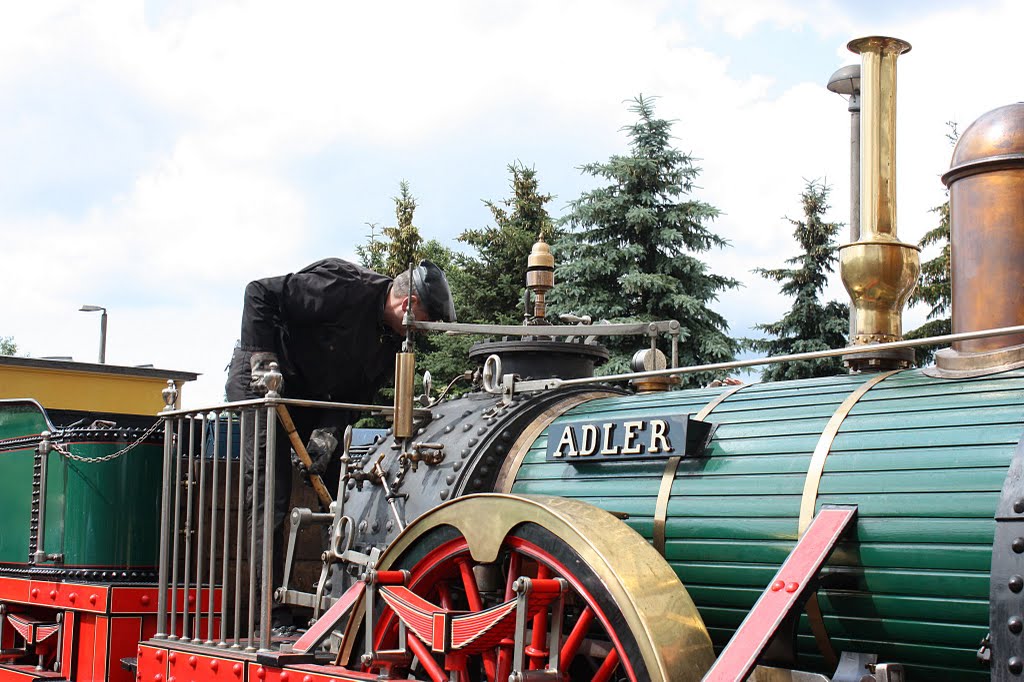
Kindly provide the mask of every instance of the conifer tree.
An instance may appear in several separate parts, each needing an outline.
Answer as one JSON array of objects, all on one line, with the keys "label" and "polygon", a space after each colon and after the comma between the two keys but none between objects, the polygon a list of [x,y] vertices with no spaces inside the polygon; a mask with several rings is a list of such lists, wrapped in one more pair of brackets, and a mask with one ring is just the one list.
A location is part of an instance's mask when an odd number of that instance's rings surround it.
[{"label": "conifer tree", "polygon": [[[793,305],[780,321],[754,325],[771,336],[767,338],[747,340],[745,345],[753,350],[766,353],[770,356],[825,350],[846,346],[849,326],[849,309],[846,304],[833,301],[824,304],[820,299],[838,260],[838,248],[835,242],[841,223],[824,221],[824,216],[829,207],[827,201],[830,188],[824,183],[808,180],[801,195],[804,216],[802,220],[787,219],[794,227],[794,235],[803,252],[785,262],[793,267],[773,269],[756,268],[755,272],[766,278],[781,283],[780,292],[793,298]],[[763,371],[762,381],[772,381],[836,375],[846,372],[839,357],[770,365]]]},{"label": "conifer tree", "polygon": [[386,256],[388,246],[379,233],[379,224],[375,223],[365,223],[371,229],[367,237],[367,243],[364,245],[357,245],[356,250],[361,266],[382,274],[385,270]]},{"label": "conifer tree", "polygon": [[[715,274],[696,255],[729,243],[711,231],[709,225],[720,213],[715,207],[692,197],[700,171],[693,158],[672,146],[672,121],[655,117],[653,99],[640,96],[629,107],[639,120],[624,129],[629,139],[630,153],[612,156],[607,162],[585,164],[580,170],[608,183],[572,201],[565,221],[571,229],[556,245],[556,284],[551,303],[563,312],[573,312],[613,321],[675,319],[681,323],[680,362],[683,366],[732,360],[739,345],[728,334],[727,321],[709,307],[723,291],[740,285],[735,279]],[[635,339],[627,344],[609,343],[615,354],[604,370],[612,372],[626,370],[629,354],[637,347]],[[686,385],[700,385],[720,375],[685,375]]]},{"label": "conifer tree", "polygon": [[534,242],[542,235],[550,242],[553,238],[554,228],[545,205],[553,199],[552,195],[540,193],[535,169],[516,162],[508,166],[512,196],[498,202],[488,200],[484,202],[492,214],[494,225],[479,229],[467,229],[457,238],[475,249],[476,257],[464,257],[461,263],[465,277],[464,290],[464,319],[469,322],[492,323],[516,323],[522,320],[522,304],[527,260]]},{"label": "conifer tree", "polygon": [[0,337],[0,355],[14,355],[19,351],[13,337],[9,336],[4,337]]},{"label": "conifer tree", "polygon": [[413,218],[417,203],[409,188],[409,184],[406,180],[402,180],[399,186],[400,190],[399,195],[393,198],[397,225],[383,228],[384,236],[388,238],[387,253],[385,260],[383,274],[393,277],[403,270],[407,269],[410,262],[415,264],[421,259],[422,241],[418,228],[413,224]]},{"label": "conifer tree", "polygon": [[[950,208],[947,189],[946,201],[930,210],[939,216],[939,224],[924,235],[918,244],[922,249],[935,246],[939,248],[938,256],[921,264],[921,272],[918,284],[908,301],[911,306],[923,303],[930,307],[926,323],[904,335],[908,339],[916,339],[952,333],[950,314],[951,310],[950,229]],[[935,347],[921,347],[915,349],[916,363],[920,366],[930,364],[934,358]],[[956,122],[947,122],[949,130],[946,136],[950,143],[955,145],[959,136]]]}]

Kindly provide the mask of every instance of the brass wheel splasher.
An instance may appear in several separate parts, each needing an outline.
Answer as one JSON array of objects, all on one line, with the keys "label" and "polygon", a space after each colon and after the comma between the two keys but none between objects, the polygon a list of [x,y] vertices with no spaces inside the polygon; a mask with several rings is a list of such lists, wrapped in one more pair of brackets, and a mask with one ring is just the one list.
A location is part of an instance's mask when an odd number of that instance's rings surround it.
[{"label": "brass wheel splasher", "polygon": [[[895,156],[896,144],[896,59],[911,48],[910,44],[900,39],[875,36],[853,40],[847,45],[850,50],[861,55],[861,227],[859,240],[840,247],[841,277],[856,310],[856,327],[852,345],[898,341],[902,339],[902,309],[917,283],[920,268],[919,247],[899,241],[896,228]],[[855,371],[878,371],[908,367],[914,355],[911,349],[845,356],[843,361]]]}]

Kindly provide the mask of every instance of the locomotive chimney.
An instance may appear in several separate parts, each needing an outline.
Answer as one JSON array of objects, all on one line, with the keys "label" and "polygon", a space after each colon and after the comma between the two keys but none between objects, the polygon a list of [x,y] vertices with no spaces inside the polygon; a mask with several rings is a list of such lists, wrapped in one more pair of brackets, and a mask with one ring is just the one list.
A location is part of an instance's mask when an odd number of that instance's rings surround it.
[{"label": "locomotive chimney", "polygon": [[[900,39],[876,36],[857,39],[847,44],[850,50],[861,55],[861,152],[860,235],[857,241],[840,247],[841,277],[856,310],[856,326],[852,345],[890,342],[902,339],[902,309],[917,282],[919,267],[918,247],[900,242],[896,230],[895,156],[896,108],[896,59],[909,50],[910,44]],[[914,355],[911,348],[845,356],[844,361],[855,371],[878,371],[908,366]]]},{"label": "locomotive chimney", "polygon": [[[954,151],[950,169],[942,178],[950,193],[952,308],[952,332],[957,333],[1024,324],[1024,203],[1021,199],[1024,194],[1024,103],[1016,103],[993,110],[983,115],[964,131]],[[936,374],[943,376],[972,376],[1024,365],[1024,334],[958,341],[936,354]]]}]

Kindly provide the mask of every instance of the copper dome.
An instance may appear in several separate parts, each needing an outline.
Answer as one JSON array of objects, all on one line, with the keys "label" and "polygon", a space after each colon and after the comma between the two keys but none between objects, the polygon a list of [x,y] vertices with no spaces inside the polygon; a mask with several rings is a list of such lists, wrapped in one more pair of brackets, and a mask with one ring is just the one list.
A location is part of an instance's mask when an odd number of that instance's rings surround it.
[{"label": "copper dome", "polygon": [[960,178],[980,172],[997,169],[1008,163],[1018,166],[1024,158],[1024,103],[1020,102],[995,109],[984,114],[969,126],[960,137],[953,154],[950,170],[942,176],[942,181],[947,187]]}]

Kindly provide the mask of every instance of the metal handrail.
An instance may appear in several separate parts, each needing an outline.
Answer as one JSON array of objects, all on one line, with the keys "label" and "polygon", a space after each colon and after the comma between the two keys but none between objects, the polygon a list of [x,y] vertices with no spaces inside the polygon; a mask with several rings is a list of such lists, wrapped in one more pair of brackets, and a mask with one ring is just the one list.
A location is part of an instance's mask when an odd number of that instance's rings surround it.
[{"label": "metal handrail", "polygon": [[[276,408],[281,404],[350,410],[355,404],[270,398],[231,402],[205,408],[171,409],[176,396],[165,396],[170,407],[160,414],[164,424],[164,449],[158,580],[158,594],[156,639],[177,640],[190,645],[253,651],[269,649],[271,642],[271,611],[273,604],[273,566],[274,548],[274,454],[278,438]],[[245,511],[245,467],[240,457],[236,482],[232,475],[233,428],[238,425],[240,450],[252,445],[252,510]],[[242,562],[245,551],[249,556],[248,575],[243,577]],[[262,557],[256,551],[257,532],[264,542]],[[257,511],[257,496],[263,494],[262,522]],[[237,493],[238,505],[233,515],[230,500]],[[228,437],[222,438],[218,429],[226,423]],[[219,588],[222,592],[218,611],[214,602]],[[230,591],[234,602],[233,615],[228,608]],[[248,615],[242,613],[243,601],[248,603]],[[229,536],[237,537],[233,547]],[[234,575],[228,568],[234,562]],[[265,424],[265,437],[260,434]]]}]

